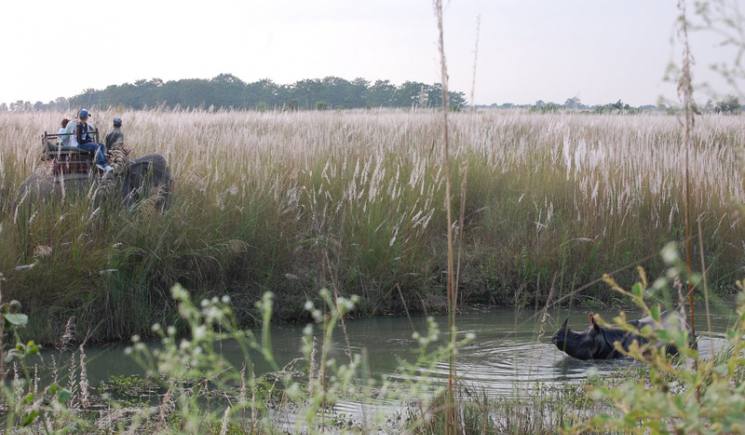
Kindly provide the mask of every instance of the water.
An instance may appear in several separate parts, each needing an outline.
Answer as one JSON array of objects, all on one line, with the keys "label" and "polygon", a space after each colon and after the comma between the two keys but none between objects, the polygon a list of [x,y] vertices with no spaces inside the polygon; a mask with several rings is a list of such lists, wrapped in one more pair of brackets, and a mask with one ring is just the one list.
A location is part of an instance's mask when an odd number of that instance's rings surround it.
[{"label": "water", "polygon": [[[567,356],[551,343],[551,337],[562,320],[568,316],[571,329],[579,330],[587,328],[588,318],[584,312],[553,312],[542,336],[533,312],[518,312],[507,309],[491,309],[487,311],[471,312],[458,317],[459,334],[475,333],[475,340],[462,349],[458,357],[458,375],[463,385],[495,397],[513,395],[517,393],[530,393],[534,388],[580,381],[595,373],[610,375],[620,369],[631,367],[634,362],[626,360],[594,361],[580,361]],[[415,317],[410,320],[405,317],[378,317],[347,321],[347,330],[353,353],[358,353],[366,349],[370,369],[373,375],[389,375],[395,372],[401,359],[414,361],[417,344],[412,337],[413,328],[422,333],[426,331],[426,317]],[[94,347],[88,350],[88,375],[93,384],[115,375],[141,374],[140,368],[123,354],[124,345]],[[299,351],[303,325],[273,327],[272,340],[275,357],[281,366],[300,356]],[[709,355],[723,344],[720,334],[713,334],[700,337],[699,348],[704,355]],[[447,381],[448,367],[446,362],[442,362],[433,370],[420,373],[436,383]],[[346,345],[342,333],[338,329],[331,356],[344,362]],[[723,332],[732,320],[726,314],[712,315],[712,330]],[[240,367],[240,353],[236,347],[226,343],[221,350]],[[442,316],[435,318],[443,332],[447,330],[447,318]],[[607,312],[602,315],[609,320],[617,313]],[[700,331],[706,328],[702,323],[698,327]],[[259,364],[257,370],[267,370]]]}]

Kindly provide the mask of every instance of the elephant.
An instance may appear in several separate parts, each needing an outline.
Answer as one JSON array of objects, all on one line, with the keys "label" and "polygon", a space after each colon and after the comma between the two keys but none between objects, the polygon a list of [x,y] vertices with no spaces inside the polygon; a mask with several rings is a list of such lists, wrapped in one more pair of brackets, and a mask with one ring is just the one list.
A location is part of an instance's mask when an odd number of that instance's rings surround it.
[{"label": "elephant", "polygon": [[57,175],[50,173],[30,175],[20,186],[15,204],[16,208],[24,204],[32,204],[75,195],[92,195],[95,201],[100,201],[107,198],[120,198],[123,205],[131,209],[146,199],[152,198],[154,207],[161,212],[165,211],[169,206],[173,183],[169,167],[164,157],[157,154],[151,154],[132,160],[122,172],[118,175],[109,174],[105,176],[98,176],[93,171],[73,171]]}]

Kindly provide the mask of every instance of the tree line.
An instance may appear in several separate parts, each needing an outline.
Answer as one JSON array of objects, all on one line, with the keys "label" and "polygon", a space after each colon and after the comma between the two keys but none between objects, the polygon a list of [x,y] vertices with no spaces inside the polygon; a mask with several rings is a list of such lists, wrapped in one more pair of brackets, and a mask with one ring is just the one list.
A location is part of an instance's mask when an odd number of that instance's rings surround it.
[{"label": "tree line", "polygon": [[[424,108],[441,106],[442,89],[440,84],[428,84],[412,81],[396,85],[387,80],[379,80],[372,82],[359,78],[350,81],[337,77],[301,80],[291,84],[278,84],[268,79],[247,83],[230,74],[221,74],[211,79],[184,79],[172,81],[164,81],[156,78],[109,86],[100,90],[88,89],[70,98],[61,97],[46,103],[19,100],[8,104],[0,102],[0,112],[20,112],[54,110],[63,111],[76,110],[81,107],[96,108],[121,107],[136,109],[164,107],[169,108],[200,108],[266,110],[316,110],[390,107],[395,108]],[[675,112],[676,108],[660,103],[653,105],[631,106],[620,100],[608,104],[586,105],[577,97],[572,97],[561,103],[538,101],[533,104],[517,104],[507,103],[476,106],[482,108],[521,109],[543,113],[563,111],[574,111],[596,113],[625,113],[630,114],[652,111]],[[711,113],[734,114],[742,112],[743,107],[738,98],[733,96],[728,96],[696,106],[697,113]],[[458,112],[468,105],[463,92],[449,92],[450,108]]]},{"label": "tree line", "polygon": [[[486,106],[477,106],[485,108],[512,109],[521,109],[539,113],[546,113],[570,111],[574,112],[604,114],[635,114],[649,112],[657,112],[676,113],[681,109],[661,101],[654,105],[649,104],[637,106],[632,106],[620,100],[606,104],[586,105],[577,97],[573,97],[566,100],[563,104],[539,100],[532,104],[515,104],[511,103],[493,104]],[[715,100],[708,100],[706,104],[700,105],[694,102],[694,111],[698,114],[708,113],[725,114],[740,114],[745,108],[736,96],[726,96]]]},{"label": "tree line", "polygon": [[[277,84],[268,79],[247,83],[230,74],[221,74],[211,79],[186,79],[166,81],[157,78],[109,86],[104,89],[88,89],[70,98],[61,97],[47,103],[22,101],[0,105],[0,111],[73,110],[80,107],[123,107],[139,109],[160,107],[271,110],[317,110],[389,107],[395,108],[441,107],[442,91],[441,85],[409,81],[396,85],[387,80],[379,80],[372,82],[359,78],[350,81],[337,77],[301,80],[287,85]],[[449,102],[452,110],[460,110],[466,106],[465,94],[461,92],[449,92]]]}]

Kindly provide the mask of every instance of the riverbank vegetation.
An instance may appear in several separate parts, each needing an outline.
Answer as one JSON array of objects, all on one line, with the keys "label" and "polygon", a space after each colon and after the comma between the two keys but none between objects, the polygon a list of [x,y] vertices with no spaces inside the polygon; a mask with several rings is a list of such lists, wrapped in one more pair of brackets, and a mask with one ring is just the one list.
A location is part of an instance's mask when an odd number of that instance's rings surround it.
[{"label": "riverbank vegetation", "polygon": [[[70,317],[75,316],[79,338],[89,334],[91,342],[126,339],[133,334],[150,335],[150,324],[173,320],[175,311],[168,289],[177,281],[201,298],[225,292],[233,299],[240,324],[256,323],[254,304],[268,289],[275,293],[278,319],[303,321],[309,318],[298,303],[325,286],[342,295],[359,294],[358,315],[439,311],[446,307],[444,177],[441,167],[441,121],[430,111],[264,112],[137,111],[124,113],[126,141],[136,156],[156,152],[166,155],[176,181],[170,209],[161,214],[144,203],[134,210],[93,206],[91,199],[69,197],[53,203],[17,202],[16,191],[24,178],[35,171],[48,170],[39,159],[38,134],[52,129],[65,113],[0,114],[0,265],[5,299],[18,298],[32,315],[30,329],[37,340],[53,342]],[[620,283],[633,279],[633,267],[640,264],[655,274],[661,266],[655,254],[669,240],[682,240],[684,167],[679,124],[674,116],[552,115],[492,111],[451,115],[450,147],[453,170],[453,214],[460,217],[461,191],[466,193],[458,294],[460,302],[533,307],[555,302],[568,303],[610,301],[615,295],[598,283],[603,272],[614,270]],[[732,292],[736,272],[742,265],[742,248],[745,237],[739,204],[745,202],[739,156],[744,134],[737,117],[705,116],[698,121],[691,151],[691,216],[701,223],[709,283],[718,295]],[[94,114],[101,129],[115,113]],[[460,178],[467,164],[467,184]]]},{"label": "riverbank vegetation", "polygon": [[[153,324],[152,331],[161,338],[159,345],[146,344],[136,335],[125,352],[142,366],[142,378],[113,379],[97,387],[88,383],[85,348],[82,344],[71,364],[57,368],[53,353],[47,353],[41,363],[52,367],[51,376],[39,376],[38,345],[24,338],[27,319],[16,301],[1,305],[4,342],[0,347],[5,368],[0,369],[10,382],[2,382],[2,422],[8,432],[50,433],[63,430],[90,433],[133,432],[182,433],[362,433],[371,431],[422,434],[443,433],[451,414],[447,411],[444,382],[424,375],[474,338],[462,333],[452,342],[431,319],[427,328],[412,335],[417,345],[394,373],[370,374],[365,350],[341,344],[343,350],[332,353],[332,348],[344,342],[334,335],[344,333],[343,318],[354,310],[358,297],[335,297],[327,289],[319,292],[320,305],[307,300],[303,308],[312,319],[299,339],[300,357],[281,367],[274,359],[270,325],[275,304],[273,295],[267,292],[255,306],[262,317],[260,327],[245,330],[238,325],[231,299],[225,295],[195,303],[187,291],[176,285],[171,291],[183,333],[172,325]],[[656,327],[638,330],[621,315],[612,324],[643,336],[647,342],[630,347],[627,356],[638,362],[615,376],[592,377],[587,381],[537,389],[528,394],[496,398],[460,383],[455,400],[455,425],[462,433],[585,433],[589,432],[740,433],[745,412],[744,377],[745,284],[740,281],[736,320],[724,335],[722,350],[703,358],[692,343],[686,328],[661,322],[661,308],[677,295],[674,277],[685,276],[686,266],[672,243],[662,252],[669,271],[651,284],[643,272],[638,283],[626,291],[609,276],[604,279],[614,292],[634,303],[654,320]],[[242,349],[239,361],[229,360],[221,351],[223,344]],[[335,406],[340,401],[357,405],[355,409],[340,409]],[[664,349],[669,345],[677,346],[678,355],[671,355]],[[267,371],[256,371],[258,361],[271,368]],[[700,285],[701,277],[695,274],[690,281]]]}]

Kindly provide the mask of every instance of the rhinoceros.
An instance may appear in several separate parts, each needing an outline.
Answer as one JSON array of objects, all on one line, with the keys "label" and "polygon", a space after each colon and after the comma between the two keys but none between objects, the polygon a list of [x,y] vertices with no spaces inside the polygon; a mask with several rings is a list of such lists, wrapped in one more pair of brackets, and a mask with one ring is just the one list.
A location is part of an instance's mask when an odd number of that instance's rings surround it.
[{"label": "rhinoceros", "polygon": [[[598,324],[594,314],[590,314],[590,324],[586,330],[579,333],[568,328],[568,318],[563,323],[560,329],[553,335],[552,342],[560,350],[575,358],[583,360],[614,359],[624,357],[623,353],[615,348],[614,343],[618,342],[623,350],[627,352],[632,342],[636,341],[641,345],[646,343],[646,339],[636,334],[615,327],[604,327]],[[662,323],[665,327],[675,325],[685,328],[685,321],[677,311],[662,313]],[[655,327],[655,323],[650,316],[642,319],[627,321],[639,331],[645,326]],[[677,353],[677,349],[673,346],[667,346],[666,351],[671,354]]]}]

